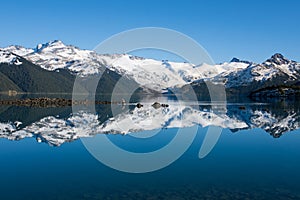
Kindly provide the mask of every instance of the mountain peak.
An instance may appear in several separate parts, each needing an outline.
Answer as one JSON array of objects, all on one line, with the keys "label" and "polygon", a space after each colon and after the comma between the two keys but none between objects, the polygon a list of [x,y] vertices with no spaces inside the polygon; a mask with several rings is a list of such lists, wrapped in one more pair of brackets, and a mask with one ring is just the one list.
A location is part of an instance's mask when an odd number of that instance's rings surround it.
[{"label": "mountain peak", "polygon": [[66,46],[62,41],[58,40],[53,40],[55,41],[50,41],[46,43],[42,44],[38,44],[35,49],[35,52],[39,52],[43,50],[44,48],[51,47],[64,47]]},{"label": "mountain peak", "polygon": [[266,62],[269,62],[274,63],[278,65],[287,64],[291,61],[287,59],[282,55],[283,54],[277,53],[273,55],[272,55],[270,59],[266,60]]},{"label": "mountain peak", "polygon": [[275,58],[283,59],[285,57],[283,55],[279,53],[275,53],[271,58],[277,59]]},{"label": "mountain peak", "polygon": [[60,40],[53,40],[55,41],[50,41],[49,44],[52,45],[64,45],[65,47],[65,44]]},{"label": "mountain peak", "polygon": [[229,62],[233,63],[231,62],[240,63],[251,64],[251,62],[238,59],[239,58],[233,57],[235,58],[231,58],[233,59]]},{"label": "mountain peak", "polygon": [[232,58],[233,59],[229,62],[239,62],[241,61],[237,58],[236,57]]}]

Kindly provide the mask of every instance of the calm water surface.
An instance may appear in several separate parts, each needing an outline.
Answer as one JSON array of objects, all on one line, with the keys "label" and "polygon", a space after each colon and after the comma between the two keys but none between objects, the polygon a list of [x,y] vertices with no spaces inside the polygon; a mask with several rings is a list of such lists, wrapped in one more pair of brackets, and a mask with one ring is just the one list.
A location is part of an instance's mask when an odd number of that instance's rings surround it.
[{"label": "calm water surface", "polygon": [[[1,199],[154,199],[300,199],[300,147],[299,108],[297,102],[275,102],[266,104],[235,104],[227,105],[226,110],[219,114],[210,110],[210,106],[187,106],[181,107],[180,118],[183,122],[180,128],[184,130],[187,134],[197,128],[196,136],[187,151],[177,160],[165,168],[153,172],[137,174],[121,172],[113,169],[101,163],[90,154],[80,139],[64,137],[56,134],[55,130],[66,130],[75,134],[71,128],[75,126],[74,121],[75,114],[71,115],[71,108],[50,108],[0,107],[1,112],[0,117],[2,126],[0,144],[1,173],[0,188]],[[178,133],[179,128],[175,124],[177,115],[173,115],[178,109],[175,104],[170,103],[169,110],[160,109],[153,109],[145,104],[141,111],[131,107],[129,110],[120,108],[117,113],[113,115],[110,109],[104,106],[97,108],[99,126],[106,122],[107,126],[101,128],[100,132],[106,128],[106,134],[110,131],[121,131],[113,124],[131,116],[136,124],[140,123],[135,134],[110,134],[106,135],[114,144],[125,150],[137,153],[151,152],[160,149],[172,141]],[[224,126],[221,135],[217,143],[207,156],[200,159],[198,155],[209,126]],[[94,135],[88,131],[84,136],[95,141],[104,134]],[[169,123],[152,123],[158,118],[163,117]],[[146,138],[133,137],[141,134],[154,136]],[[86,127],[92,127],[91,121],[85,120]],[[151,119],[150,124],[142,124],[147,119]],[[23,123],[14,127],[16,121]],[[10,123],[12,131],[6,130]],[[63,125],[46,126],[55,123]],[[152,125],[154,130],[148,130]],[[79,118],[87,117],[82,114]],[[146,119],[144,113],[148,113]]]}]

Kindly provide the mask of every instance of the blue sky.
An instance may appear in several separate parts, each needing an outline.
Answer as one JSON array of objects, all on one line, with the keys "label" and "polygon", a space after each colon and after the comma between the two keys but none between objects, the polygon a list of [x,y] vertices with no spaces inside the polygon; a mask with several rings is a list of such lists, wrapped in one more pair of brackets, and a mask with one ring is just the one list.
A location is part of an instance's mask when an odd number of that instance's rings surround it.
[{"label": "blue sky", "polygon": [[13,44],[17,44],[28,47],[33,47],[37,44],[57,39],[61,40],[67,44],[71,44],[86,49],[92,49],[100,42],[114,34],[130,29],[142,27],[162,27],[177,30],[193,38],[205,48],[216,62],[229,61],[232,57],[236,57],[257,62],[262,62],[276,52],[282,53],[289,58],[300,61],[300,11],[300,1],[293,0],[269,1],[254,0],[250,1],[221,0],[191,1],[164,1],[160,0],[142,1],[117,1],[69,0],[34,1],[30,0],[22,1],[1,1],[1,13],[0,46],[2,47]]}]

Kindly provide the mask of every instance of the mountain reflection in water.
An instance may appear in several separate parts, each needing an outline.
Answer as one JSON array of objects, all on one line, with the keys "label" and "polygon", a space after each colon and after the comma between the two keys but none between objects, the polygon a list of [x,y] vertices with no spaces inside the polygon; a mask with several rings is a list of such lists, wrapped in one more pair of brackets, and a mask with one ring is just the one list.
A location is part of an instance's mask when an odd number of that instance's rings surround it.
[{"label": "mountain reflection in water", "polygon": [[215,126],[229,129],[234,133],[241,130],[259,128],[268,133],[275,138],[277,138],[290,131],[298,129],[300,121],[299,114],[300,103],[296,101],[282,101],[263,103],[238,103],[216,104],[201,102],[196,102],[192,103],[188,102],[163,101],[170,106],[157,108],[150,105],[157,100],[148,101],[143,103],[143,107],[137,108],[135,104],[127,105],[96,105],[96,113],[89,112],[88,109],[79,110],[72,114],[72,107],[50,108],[41,108],[10,106],[0,106],[0,138],[6,138],[10,140],[20,140],[26,138],[35,138],[39,142],[44,142],[52,146],[59,146],[67,142],[71,142],[80,138],[87,137],[92,137],[98,134],[125,134],[139,132],[151,130],[173,128],[179,128],[197,126],[205,127],[210,126]]}]

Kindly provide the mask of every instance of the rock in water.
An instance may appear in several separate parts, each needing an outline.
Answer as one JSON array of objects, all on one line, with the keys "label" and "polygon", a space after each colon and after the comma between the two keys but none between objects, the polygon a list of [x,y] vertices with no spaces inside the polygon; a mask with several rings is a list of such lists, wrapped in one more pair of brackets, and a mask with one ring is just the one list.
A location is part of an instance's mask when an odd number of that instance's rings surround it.
[{"label": "rock in water", "polygon": [[140,103],[139,103],[135,106],[138,108],[140,108],[144,106]]},{"label": "rock in water", "polygon": [[156,110],[157,109],[161,107],[161,104],[157,102],[156,101],[153,105],[152,103],[152,108],[153,106]]}]

